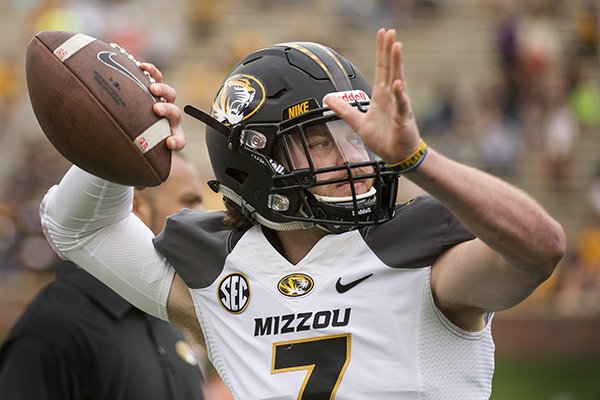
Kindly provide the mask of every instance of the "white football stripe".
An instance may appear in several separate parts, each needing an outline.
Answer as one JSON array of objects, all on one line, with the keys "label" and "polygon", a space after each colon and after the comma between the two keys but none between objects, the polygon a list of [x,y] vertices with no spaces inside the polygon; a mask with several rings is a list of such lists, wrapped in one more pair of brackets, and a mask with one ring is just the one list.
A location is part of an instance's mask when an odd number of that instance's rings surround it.
[{"label": "white football stripe", "polygon": [[170,135],[170,127],[167,118],[162,118],[152,125],[136,138],[134,139],[134,143],[143,154],[149,151],[164,139]]},{"label": "white football stripe", "polygon": [[58,46],[53,52],[57,58],[63,62],[77,52],[87,45],[97,39],[94,38],[84,34],[76,34]]}]

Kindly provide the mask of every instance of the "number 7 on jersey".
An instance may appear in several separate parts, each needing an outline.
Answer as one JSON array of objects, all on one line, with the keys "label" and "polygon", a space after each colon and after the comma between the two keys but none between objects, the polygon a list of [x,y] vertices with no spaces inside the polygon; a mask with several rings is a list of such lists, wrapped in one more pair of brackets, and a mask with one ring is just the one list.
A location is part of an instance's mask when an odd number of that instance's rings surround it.
[{"label": "number 7 on jersey", "polygon": [[342,379],[345,371],[350,361],[351,334],[341,334],[273,343],[273,358],[272,373],[281,373],[302,370],[308,371],[298,395],[297,400],[333,400]]}]

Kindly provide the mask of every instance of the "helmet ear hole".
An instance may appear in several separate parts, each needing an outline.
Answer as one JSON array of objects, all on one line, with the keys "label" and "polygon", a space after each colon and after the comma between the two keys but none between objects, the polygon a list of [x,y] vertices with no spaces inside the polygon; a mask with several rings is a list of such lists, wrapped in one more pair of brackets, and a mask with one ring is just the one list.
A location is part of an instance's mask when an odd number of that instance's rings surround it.
[{"label": "helmet ear hole", "polygon": [[226,174],[240,184],[243,184],[248,177],[248,173],[244,171],[238,169],[230,168],[226,168]]}]

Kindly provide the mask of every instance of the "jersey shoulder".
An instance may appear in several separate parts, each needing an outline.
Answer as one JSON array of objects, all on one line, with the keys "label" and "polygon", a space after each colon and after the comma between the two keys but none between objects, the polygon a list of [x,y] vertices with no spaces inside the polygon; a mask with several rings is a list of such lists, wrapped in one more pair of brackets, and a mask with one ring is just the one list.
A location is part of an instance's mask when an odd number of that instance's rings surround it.
[{"label": "jersey shoulder", "polygon": [[473,234],[447,209],[432,196],[426,195],[417,197],[396,207],[396,214],[391,220],[383,224],[361,230],[364,240],[374,253],[388,266],[398,268],[417,268],[431,265],[438,255],[447,249],[459,243],[474,239]]},{"label": "jersey shoulder", "polygon": [[208,212],[196,210],[184,209],[168,218],[163,230],[154,240],[155,247],[169,262],[190,288],[195,289],[207,287],[211,285],[221,272],[226,258],[245,231],[234,230],[228,227],[223,223],[224,213],[220,211]]}]

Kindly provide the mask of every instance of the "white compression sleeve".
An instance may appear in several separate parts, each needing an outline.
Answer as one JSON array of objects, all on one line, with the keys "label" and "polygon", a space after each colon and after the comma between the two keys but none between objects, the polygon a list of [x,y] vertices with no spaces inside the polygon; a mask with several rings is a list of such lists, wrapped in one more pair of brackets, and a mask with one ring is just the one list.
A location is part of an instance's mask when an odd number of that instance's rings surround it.
[{"label": "white compression sleeve", "polygon": [[133,188],[112,183],[89,174],[77,167],[72,167],[58,185],[51,188],[42,201],[40,212],[43,230],[50,244],[60,256],[76,263],[115,291],[135,306],[148,313],[164,320],[168,319],[166,304],[175,271],[165,258],[155,250],[152,240],[155,235],[131,212],[132,208]]}]

